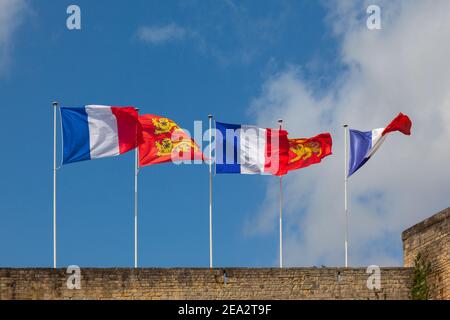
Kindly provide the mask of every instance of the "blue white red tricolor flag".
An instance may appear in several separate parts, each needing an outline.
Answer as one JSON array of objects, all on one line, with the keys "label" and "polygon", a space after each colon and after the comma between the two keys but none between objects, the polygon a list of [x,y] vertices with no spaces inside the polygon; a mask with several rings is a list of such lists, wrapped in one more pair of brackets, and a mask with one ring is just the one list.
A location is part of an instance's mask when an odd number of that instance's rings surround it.
[{"label": "blue white red tricolor flag", "polygon": [[350,146],[349,169],[348,174],[349,178],[353,174],[367,162],[379,148],[384,141],[388,133],[398,131],[410,136],[411,132],[412,123],[408,116],[401,113],[385,128],[374,129],[370,131],[360,131],[352,129],[349,130],[350,134]]},{"label": "blue white red tricolor flag", "polygon": [[229,173],[242,174],[263,174],[282,175],[286,173],[289,159],[289,144],[287,131],[283,130],[258,128],[254,126],[239,125],[216,122],[216,174],[223,174]]},{"label": "blue white red tricolor flag", "polygon": [[63,142],[63,164],[106,157],[119,155],[136,148],[142,141],[142,128],[138,120],[138,111],[133,107],[120,107],[93,105],[88,105],[81,108],[61,107],[61,114]]}]

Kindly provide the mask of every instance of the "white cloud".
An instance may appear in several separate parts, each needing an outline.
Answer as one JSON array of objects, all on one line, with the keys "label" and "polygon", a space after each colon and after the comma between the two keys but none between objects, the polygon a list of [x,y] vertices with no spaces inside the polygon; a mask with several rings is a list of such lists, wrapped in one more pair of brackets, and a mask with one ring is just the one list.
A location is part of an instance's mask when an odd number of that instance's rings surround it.
[{"label": "white cloud", "polygon": [[156,45],[174,41],[179,41],[188,36],[189,32],[185,29],[173,23],[167,25],[161,26],[144,26],[138,29],[138,38],[142,41],[151,44]]},{"label": "white cloud", "polygon": [[[355,265],[401,265],[401,231],[450,204],[450,72],[450,18],[450,2],[446,0],[426,1],[399,0],[395,1],[378,1],[382,10],[383,30],[370,32],[366,27],[364,15],[366,7],[363,2],[344,1],[328,2],[329,15],[328,20],[341,43],[340,61],[347,67],[347,71],[339,75],[327,93],[317,92],[310,81],[303,79],[300,67],[291,67],[267,80],[260,96],[252,102],[251,111],[257,114],[259,125],[271,127],[276,119],[283,118],[292,137],[304,137],[327,131],[334,135],[334,155],[325,159],[323,163],[290,174],[285,181],[285,227],[285,259],[288,265],[343,265],[344,218],[343,207],[343,122],[357,129],[370,129],[384,126],[400,112],[409,115],[413,122],[412,137],[404,136],[398,133],[390,136],[377,154],[349,180],[350,202],[350,264]],[[277,209],[278,193],[275,182],[273,186],[268,186],[268,198],[251,224],[255,233],[277,232]]]},{"label": "white cloud", "polygon": [[0,72],[4,70],[10,61],[10,57],[13,44],[13,36],[15,31],[22,21],[23,15],[26,10],[27,5],[25,0],[0,0]]}]

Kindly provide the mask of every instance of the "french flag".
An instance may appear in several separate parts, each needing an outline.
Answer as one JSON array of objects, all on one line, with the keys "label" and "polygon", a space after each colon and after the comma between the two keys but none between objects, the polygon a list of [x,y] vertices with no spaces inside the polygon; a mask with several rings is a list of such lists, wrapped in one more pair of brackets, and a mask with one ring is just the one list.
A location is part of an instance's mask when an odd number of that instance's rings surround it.
[{"label": "french flag", "polygon": [[289,159],[289,144],[287,136],[287,131],[272,129],[265,129],[252,126],[229,124],[216,122],[216,134],[215,138],[216,144],[215,150],[216,154],[216,174],[264,174],[281,175],[287,173],[287,167]]},{"label": "french flag", "polygon": [[374,130],[364,132],[352,129],[349,130],[350,134],[350,154],[348,178],[353,174],[367,162],[379,148],[385,140],[388,133],[398,131],[410,136],[411,132],[412,123],[408,116],[401,113],[385,128],[373,129]]},{"label": "french flag", "polygon": [[66,164],[75,162],[119,155],[136,148],[143,141],[142,136],[142,128],[138,120],[138,111],[133,107],[121,107],[94,105],[88,105],[81,108],[61,107],[61,113],[63,144],[63,164]]}]

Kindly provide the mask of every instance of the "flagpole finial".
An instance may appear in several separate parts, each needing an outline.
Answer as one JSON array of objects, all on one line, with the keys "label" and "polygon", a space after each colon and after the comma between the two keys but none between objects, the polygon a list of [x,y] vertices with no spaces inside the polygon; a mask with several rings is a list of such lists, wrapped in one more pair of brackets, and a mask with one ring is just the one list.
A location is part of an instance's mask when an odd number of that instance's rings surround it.
[{"label": "flagpole finial", "polygon": [[283,119],[278,119],[278,123],[281,124],[283,123]]},{"label": "flagpole finial", "polygon": [[56,107],[60,104],[56,101],[55,101],[51,104],[55,107]]},{"label": "flagpole finial", "polygon": [[214,118],[213,117],[213,115],[209,114],[208,117],[210,119]]},{"label": "flagpole finial", "polygon": [[343,127],[346,128],[349,126],[346,124],[344,124]]}]

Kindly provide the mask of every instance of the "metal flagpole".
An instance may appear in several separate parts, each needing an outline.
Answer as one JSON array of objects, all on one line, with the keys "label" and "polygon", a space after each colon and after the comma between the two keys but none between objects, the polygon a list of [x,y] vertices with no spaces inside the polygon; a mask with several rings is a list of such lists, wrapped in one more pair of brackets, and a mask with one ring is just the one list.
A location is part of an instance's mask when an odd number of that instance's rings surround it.
[{"label": "metal flagpole", "polygon": [[[134,184],[134,268],[138,268],[138,185],[139,163],[139,146],[136,146],[135,151],[135,161]],[[139,108],[135,108],[136,111],[139,112]],[[137,138],[137,131],[136,133],[136,140]]]},{"label": "metal flagpole", "polygon": [[[283,268],[283,236],[282,217],[282,213],[283,205],[282,207],[283,202],[282,183],[282,177],[281,175],[279,180],[280,188],[280,192],[279,213],[279,253],[280,257],[279,258],[280,268]],[[279,118],[278,122],[280,131],[282,128],[282,124],[283,120]]]},{"label": "metal flagpole", "polygon": [[138,147],[136,147],[135,152],[135,166],[134,197],[134,268],[137,268],[138,264],[138,210],[138,185],[139,163],[139,154]]},{"label": "metal flagpole", "polygon": [[208,115],[209,123],[209,144],[210,142],[209,149],[209,188],[210,186],[209,194],[209,198],[210,202],[209,207],[209,223],[210,251],[210,267],[212,270],[213,266],[213,250],[212,217],[212,121],[213,117],[212,115]]},{"label": "metal flagpole", "polygon": [[348,125],[344,125],[344,138],[345,136],[344,151],[345,154],[344,159],[344,201],[345,221],[345,266],[347,269],[348,265],[348,195],[347,191],[348,177]]},{"label": "metal flagpole", "polygon": [[56,125],[57,127],[57,116],[58,102],[53,102],[54,120],[54,132],[53,142],[54,146],[53,155],[53,207],[53,268],[56,269],[57,262],[56,249],[56,175],[57,167],[56,163],[57,159],[56,158],[56,154],[57,130]]}]

